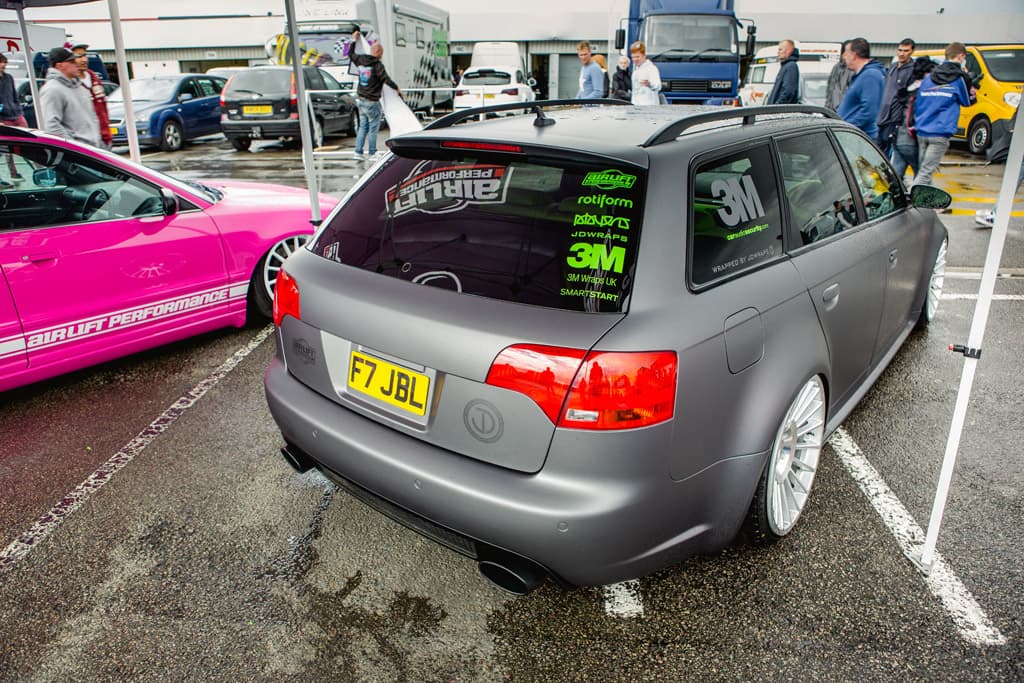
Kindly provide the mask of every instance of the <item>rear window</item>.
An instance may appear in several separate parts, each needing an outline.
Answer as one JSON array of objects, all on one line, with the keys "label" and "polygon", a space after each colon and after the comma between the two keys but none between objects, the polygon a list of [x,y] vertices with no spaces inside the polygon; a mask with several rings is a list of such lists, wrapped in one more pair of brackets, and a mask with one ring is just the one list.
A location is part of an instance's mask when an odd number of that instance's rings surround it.
[{"label": "rear window", "polygon": [[500,300],[575,311],[616,312],[624,310],[632,279],[639,238],[645,178],[641,169],[618,163],[536,162],[497,156],[462,156],[446,159],[392,158],[370,181],[361,187],[316,238],[311,249],[318,255],[341,263],[412,282]]},{"label": "rear window", "polygon": [[511,83],[511,74],[502,71],[488,70],[480,70],[482,71],[468,72],[463,77],[463,85],[468,86],[505,85]]},{"label": "rear window", "polygon": [[237,73],[231,78],[225,90],[225,98],[234,95],[257,95],[265,97],[289,97],[291,92],[292,74],[291,70],[271,69],[256,69]]}]

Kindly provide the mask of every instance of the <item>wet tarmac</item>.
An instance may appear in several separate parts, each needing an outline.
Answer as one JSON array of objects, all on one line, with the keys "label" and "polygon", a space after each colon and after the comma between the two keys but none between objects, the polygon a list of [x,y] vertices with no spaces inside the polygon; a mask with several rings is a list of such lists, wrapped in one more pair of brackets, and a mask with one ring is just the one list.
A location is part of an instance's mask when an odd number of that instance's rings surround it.
[{"label": "wet tarmac", "polygon": [[[26,554],[0,570],[0,681],[104,680],[305,681],[500,681],[863,680],[1024,681],[1024,481],[1020,333],[1024,326],[1024,218],[1012,217],[991,314],[938,550],[1001,639],[973,640],[901,550],[896,538],[852,477],[838,448],[826,448],[810,505],[797,531],[775,546],[759,550],[740,542],[716,556],[692,559],[635,582],[624,594],[602,587],[565,590],[548,583],[526,597],[510,597],[482,581],[474,564],[385,519],[316,476],[294,474],[277,452],[281,441],[263,397],[262,374],[274,350],[257,329],[222,331],[0,395],[0,549],[28,538]],[[990,232],[974,226],[973,211],[994,206],[1003,169],[953,150],[936,181],[954,194],[953,212],[941,217],[950,232],[949,275],[938,318],[926,332],[915,332],[843,428],[918,525],[927,525],[964,360],[946,348],[968,337]],[[305,186],[299,149],[270,142],[237,153],[222,138],[203,140],[177,153],[144,152],[143,163],[180,177],[262,180]],[[321,190],[340,196],[350,189],[368,165],[348,158],[319,156]],[[127,464],[59,522],[45,517],[101,466],[120,455]],[[185,410],[171,407],[210,377],[219,379]],[[51,530],[45,537],[29,533],[43,519]],[[337,140],[340,151],[351,150],[351,138]]]}]

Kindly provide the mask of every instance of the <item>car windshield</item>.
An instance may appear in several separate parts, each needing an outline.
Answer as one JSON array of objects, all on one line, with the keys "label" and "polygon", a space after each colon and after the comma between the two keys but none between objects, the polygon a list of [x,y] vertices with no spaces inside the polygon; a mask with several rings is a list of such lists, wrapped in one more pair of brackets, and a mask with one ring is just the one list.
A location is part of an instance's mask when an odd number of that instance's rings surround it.
[{"label": "car windshield", "polygon": [[508,73],[491,69],[484,69],[476,71],[468,72],[463,76],[463,86],[469,86],[506,85],[511,83],[511,75]]},{"label": "car windshield", "polygon": [[733,59],[738,56],[736,30],[732,19],[726,16],[702,15],[653,15],[645,24],[644,37],[647,55],[653,59],[685,60],[697,56],[708,59],[722,58]]},{"label": "car windshield", "polygon": [[981,51],[984,60],[993,77],[997,80],[1003,82],[1024,82],[1024,49],[1000,49],[998,50],[987,50]]},{"label": "car windshield", "polygon": [[[177,79],[161,79],[131,79],[130,84],[131,96],[133,101],[144,101],[165,102],[171,99],[179,82]],[[119,88],[108,96],[109,101],[120,102],[124,99],[123,89]]]},{"label": "car windshield", "polygon": [[826,76],[819,78],[805,78],[803,83],[804,87],[803,96],[805,103],[812,104],[821,105],[825,102],[827,85],[828,81]]},{"label": "car windshield", "polygon": [[501,300],[575,311],[616,312],[624,310],[631,286],[640,233],[645,177],[643,170],[612,161],[525,161],[518,157],[460,155],[443,159],[392,158],[335,214],[313,241],[313,253],[340,263],[408,281]]},{"label": "car windshield", "polygon": [[253,69],[234,74],[225,90],[225,97],[229,97],[234,94],[251,95],[257,95],[265,97],[288,97],[291,91],[292,83],[292,74],[291,70],[272,68],[274,69]]}]

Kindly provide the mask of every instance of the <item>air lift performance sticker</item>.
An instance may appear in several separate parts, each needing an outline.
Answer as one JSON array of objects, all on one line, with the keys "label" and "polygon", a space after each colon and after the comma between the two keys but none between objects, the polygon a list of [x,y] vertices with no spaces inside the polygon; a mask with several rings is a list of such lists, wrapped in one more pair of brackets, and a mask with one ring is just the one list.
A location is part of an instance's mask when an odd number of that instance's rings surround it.
[{"label": "air lift performance sticker", "polygon": [[432,168],[426,168],[435,162],[425,161],[415,166],[407,178],[386,191],[386,204],[389,215],[395,217],[414,211],[430,214],[440,214],[458,211],[471,204],[500,204],[505,202],[513,169],[505,166],[488,164],[454,165]]},{"label": "air lift performance sticker", "polygon": [[[596,192],[577,197],[568,244],[563,284],[559,292],[561,296],[581,300],[580,307],[584,310],[620,310],[620,299],[624,294],[623,275],[632,265],[632,247],[637,239],[639,199],[634,199],[637,176],[611,169],[587,173],[581,183],[582,188],[597,188],[609,193]],[[609,192],[626,190],[626,197]]]}]

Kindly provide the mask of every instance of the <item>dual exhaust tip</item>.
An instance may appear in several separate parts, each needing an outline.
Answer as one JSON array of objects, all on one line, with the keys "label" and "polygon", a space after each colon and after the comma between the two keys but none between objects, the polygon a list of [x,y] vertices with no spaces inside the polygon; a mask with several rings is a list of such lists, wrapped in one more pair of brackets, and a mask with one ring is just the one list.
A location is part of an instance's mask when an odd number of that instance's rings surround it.
[{"label": "dual exhaust tip", "polygon": [[[547,572],[535,563],[512,553],[478,543],[477,548],[478,569],[483,577],[500,589],[514,595],[525,595],[538,587],[547,576]],[[313,459],[299,449],[287,445],[281,448],[281,454],[288,464],[299,473],[304,473],[317,466]]]}]

